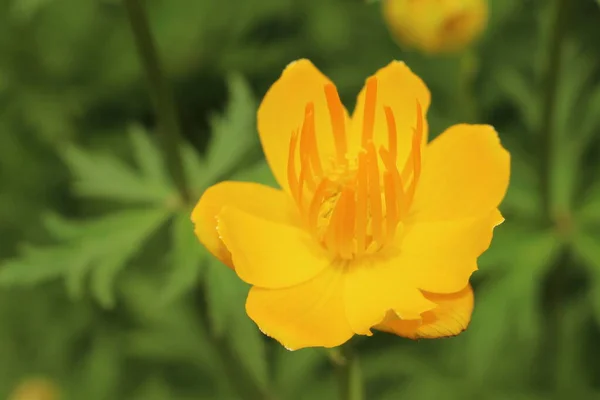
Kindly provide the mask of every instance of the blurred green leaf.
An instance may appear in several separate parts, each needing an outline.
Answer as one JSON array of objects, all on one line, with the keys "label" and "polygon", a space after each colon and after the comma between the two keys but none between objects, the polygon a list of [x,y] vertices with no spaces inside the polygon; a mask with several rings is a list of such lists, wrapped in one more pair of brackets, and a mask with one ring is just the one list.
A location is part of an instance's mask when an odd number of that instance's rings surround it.
[{"label": "blurred green leaf", "polygon": [[279,394],[284,398],[295,398],[294,394],[299,393],[314,380],[323,365],[325,365],[326,359],[323,352],[318,349],[309,348],[298,351],[291,352],[287,350],[282,346],[275,347],[274,375],[274,383]]},{"label": "blurred green leaf", "polygon": [[252,377],[259,388],[264,389],[268,387],[268,372],[263,335],[256,326],[245,313],[245,302],[249,286],[239,279],[232,270],[213,258],[207,265],[205,280],[205,285],[210,323],[210,327],[216,337],[224,337],[246,370]]},{"label": "blurred green leaf", "polygon": [[114,306],[113,289],[115,276],[142,246],[145,240],[156,231],[169,215],[168,210],[158,209],[124,210],[92,220],[78,223],[73,227],[66,221],[54,217],[50,219],[53,229],[58,232],[63,232],[62,237],[64,241],[44,248],[30,248],[23,252],[22,256],[3,265],[0,269],[0,283],[6,285],[29,284],[38,283],[64,275],[69,293],[76,298],[82,295],[84,283],[88,273],[92,271],[92,291],[100,303],[106,307]]},{"label": "blurred green leaf", "polygon": [[[544,276],[563,247],[558,237],[551,231],[539,231],[526,234],[527,230],[507,229],[507,242],[496,251],[506,253],[506,258],[497,257],[495,261],[503,264],[502,274],[496,275],[494,279],[476,291],[476,304],[473,318],[467,336],[468,373],[471,380],[480,386],[494,377],[501,380],[501,374],[511,370],[518,374],[517,369],[513,364],[515,359],[519,359],[522,367],[526,369],[536,348],[541,327],[540,299]],[[517,346],[518,351],[510,353],[516,358],[511,361],[504,349]]]},{"label": "blurred green leaf", "polygon": [[506,67],[496,72],[495,78],[499,83],[498,87],[503,90],[505,95],[513,102],[520,112],[528,131],[535,132],[539,124],[540,118],[540,110],[538,106],[539,102],[537,89],[522,71]]},{"label": "blurred green leaf", "polygon": [[185,143],[181,148],[182,156],[182,160],[188,182],[193,191],[194,200],[196,200],[206,188],[210,182],[211,177],[208,173],[208,168],[205,160],[202,159],[199,154],[189,143]]},{"label": "blurred green leaf", "polygon": [[582,199],[580,206],[575,209],[575,217],[577,220],[578,224],[584,227],[589,226],[600,225],[600,182],[595,182],[588,189],[583,192]]},{"label": "blurred green leaf", "polygon": [[172,249],[170,256],[170,265],[171,271],[162,294],[162,299],[166,304],[179,298],[198,285],[199,281],[206,259],[207,254],[205,249],[199,242],[194,233],[189,213],[180,213],[176,215],[171,227]]},{"label": "blurred green leaf", "polygon": [[240,75],[231,75],[228,81],[230,98],[226,109],[223,115],[214,115],[211,119],[212,136],[207,155],[207,163],[212,180],[217,180],[226,173],[230,172],[239,164],[241,159],[250,148],[258,144],[258,136],[256,130],[256,112],[257,104],[247,83]]},{"label": "blurred green leaf", "polygon": [[3,262],[0,266],[0,285],[5,286],[31,286],[55,279],[65,274],[71,260],[70,250],[65,248],[48,247],[50,248],[29,248],[21,252],[21,257]]},{"label": "blurred green leaf", "polygon": [[112,155],[106,154],[94,154],[71,146],[63,151],[63,157],[75,178],[74,189],[79,196],[106,200],[114,200],[127,203],[165,204],[172,192],[171,188],[160,181],[156,181],[142,175]]},{"label": "blurred green leaf", "polygon": [[135,124],[129,127],[129,136],[135,158],[136,163],[140,170],[142,176],[151,181],[157,182],[161,182],[166,186],[170,186],[170,181],[163,160],[161,153],[157,145],[153,143],[148,134],[142,126]]}]

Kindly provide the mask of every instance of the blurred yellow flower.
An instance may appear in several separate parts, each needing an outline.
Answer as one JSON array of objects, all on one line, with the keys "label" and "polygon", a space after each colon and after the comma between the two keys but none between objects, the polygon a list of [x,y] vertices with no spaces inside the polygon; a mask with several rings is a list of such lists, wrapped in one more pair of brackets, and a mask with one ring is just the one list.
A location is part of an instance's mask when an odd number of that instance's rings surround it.
[{"label": "blurred yellow flower", "polygon": [[15,389],[8,398],[10,400],[59,400],[59,388],[51,381],[40,378],[33,378],[25,380],[15,388]]},{"label": "blurred yellow flower", "polygon": [[479,36],[487,24],[488,10],[487,0],[383,0],[383,13],[388,26],[391,32],[401,45],[418,49],[427,53],[456,52],[465,48]]},{"label": "blurred yellow flower", "polygon": [[404,63],[395,61],[371,76],[359,95],[354,115],[350,119],[332,82],[305,59],[290,64],[265,96],[258,112],[258,130],[266,157],[282,191],[254,183],[222,182],[206,190],[191,215],[198,238],[215,256],[234,269],[240,278],[252,285],[245,305],[248,314],[264,332],[291,350],[311,346],[337,347],[355,334],[370,335],[372,327],[412,338],[456,335],[467,327],[474,306],[469,277],[477,269],[476,258],[489,247],[494,227],[504,221],[497,208],[505,193],[509,178],[509,154],[503,149],[493,128],[485,125],[455,125],[427,145],[428,126],[425,116],[431,100],[427,87]]}]

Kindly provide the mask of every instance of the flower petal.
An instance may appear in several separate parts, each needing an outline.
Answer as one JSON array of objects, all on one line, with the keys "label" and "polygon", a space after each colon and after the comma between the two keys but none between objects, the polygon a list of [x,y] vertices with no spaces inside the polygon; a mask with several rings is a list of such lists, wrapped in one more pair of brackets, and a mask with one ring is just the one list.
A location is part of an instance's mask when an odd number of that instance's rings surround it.
[{"label": "flower petal", "polygon": [[335,347],[341,345],[353,336],[353,332],[350,327],[344,313],[343,283],[343,272],[341,268],[332,267],[325,269],[311,280],[296,286],[280,289],[266,289],[254,287],[250,290],[246,304],[246,310],[251,319],[257,324],[263,333],[277,340],[288,349],[293,350],[308,347]]},{"label": "flower petal", "polygon": [[400,240],[401,265],[406,266],[404,273],[404,280],[410,280],[414,286],[426,291],[437,293],[453,293],[459,291],[468,284],[470,276],[477,268],[476,259],[489,247],[494,227],[504,221],[497,208],[487,215],[481,217],[451,221],[419,222],[407,226]]},{"label": "flower petal", "polygon": [[251,214],[267,220],[285,224],[294,224],[298,217],[294,205],[286,194],[280,190],[254,183],[225,181],[210,187],[204,192],[192,213],[191,218],[195,226],[195,233],[201,242],[212,254],[229,267],[233,268],[230,252],[221,240],[217,231],[217,216],[225,206],[229,206],[238,208]]},{"label": "flower petal", "polygon": [[318,274],[331,263],[326,251],[320,247],[310,234],[300,228],[271,221],[255,216],[233,207],[227,207],[222,210],[217,217],[218,221],[218,231],[223,241],[231,253],[236,272],[241,279],[250,284],[266,288],[284,288],[305,282]]},{"label": "flower petal", "polygon": [[415,220],[424,221],[449,220],[465,218],[486,214],[498,207],[506,192],[508,186],[510,170],[510,154],[501,146],[497,133],[490,125],[470,125],[462,124],[451,127],[434,140],[427,146],[423,158],[422,172],[411,210],[411,215]]},{"label": "flower petal", "polygon": [[392,257],[374,256],[364,260],[360,264],[348,266],[345,276],[345,292],[346,314],[351,327],[357,334],[370,335],[370,328],[382,321],[388,311],[392,310],[403,318],[408,319],[420,319],[422,313],[435,307],[435,304],[425,298],[419,290],[406,284],[405,274],[406,270],[399,262],[400,257]]},{"label": "flower petal", "polygon": [[[395,118],[397,137],[397,157],[399,169],[401,170],[409,154],[412,144],[413,130],[417,125],[417,101],[422,109],[422,114],[424,118],[430,105],[431,94],[425,84],[404,62],[394,61],[378,71],[373,75],[377,78],[377,93],[373,140],[378,149],[381,145],[388,149],[388,129],[384,107],[390,107]],[[359,149],[362,136],[365,107],[366,85],[358,96],[355,110],[352,116],[352,130],[350,140],[354,149]],[[423,139],[426,144],[428,130],[427,119],[423,118]]]},{"label": "flower petal", "polygon": [[473,288],[469,285],[461,291],[453,294],[442,295],[438,294],[424,293],[425,297],[437,304],[436,308],[430,311],[423,313],[421,321],[415,320],[401,320],[394,313],[389,313],[381,324],[376,327],[377,329],[412,339],[425,338],[438,338],[455,336],[466,330],[470,322],[474,305]]},{"label": "flower petal", "polygon": [[333,83],[323,74],[308,59],[301,59],[288,65],[280,77],[271,87],[266,94],[258,110],[257,118],[258,130],[265,155],[275,177],[282,188],[288,191],[287,175],[288,151],[292,132],[302,127],[306,107],[309,102],[314,103],[315,126],[317,145],[323,166],[329,165],[329,157],[335,155],[334,142],[329,111],[325,94],[325,85]]}]

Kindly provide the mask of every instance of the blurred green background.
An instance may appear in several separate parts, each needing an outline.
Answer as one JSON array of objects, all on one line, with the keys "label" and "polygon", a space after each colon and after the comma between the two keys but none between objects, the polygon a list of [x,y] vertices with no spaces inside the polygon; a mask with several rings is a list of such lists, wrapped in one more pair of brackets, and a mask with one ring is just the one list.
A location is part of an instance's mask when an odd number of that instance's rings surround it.
[{"label": "blurred green background", "polygon": [[[454,339],[412,341],[381,333],[356,342],[366,399],[449,400],[600,399],[600,47],[600,8],[595,0],[567,0],[568,12],[559,12],[562,28],[554,22],[555,0],[491,0],[489,25],[476,47],[464,54],[429,56],[399,49],[387,31],[379,3],[353,0],[147,0],[145,4],[162,62],[176,101],[182,130],[181,157],[194,202],[206,187],[224,178],[274,183],[261,152],[255,128],[255,112],[261,97],[289,62],[306,56],[337,83],[342,98],[350,110],[365,78],[394,59],[404,60],[428,85],[433,95],[429,116],[432,138],[454,122],[493,123],[512,156],[511,188],[501,208],[507,221],[497,229],[491,249],[480,259],[480,271],[473,276],[477,304],[470,329]],[[188,205],[182,202],[162,160],[160,135],[155,134],[155,114],[124,6],[120,0],[0,0],[0,398],[14,400],[333,399],[338,389],[335,366],[326,350],[312,349],[290,352],[262,335],[244,313],[246,286],[229,270],[207,255],[192,233]]]}]

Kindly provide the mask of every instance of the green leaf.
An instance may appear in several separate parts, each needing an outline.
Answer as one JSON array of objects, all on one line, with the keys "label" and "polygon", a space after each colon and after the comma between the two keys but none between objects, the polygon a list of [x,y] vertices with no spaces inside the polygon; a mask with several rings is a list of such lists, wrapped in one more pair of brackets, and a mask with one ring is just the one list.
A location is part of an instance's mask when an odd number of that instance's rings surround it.
[{"label": "green leaf", "polygon": [[[468,372],[471,380],[481,385],[494,376],[500,380],[502,373],[514,374],[518,377],[519,371],[514,364],[517,358],[526,369],[539,338],[541,326],[539,304],[544,276],[563,247],[558,237],[551,231],[540,231],[514,237],[513,242],[499,249],[511,257],[497,260],[504,263],[503,274],[477,290],[476,294],[477,302],[467,338]],[[515,347],[518,351],[510,353],[516,358],[510,358],[506,350]],[[493,364],[489,364],[489,360],[504,360]],[[513,376],[508,380],[517,378]]]},{"label": "green leaf", "polygon": [[141,125],[135,124],[129,127],[129,137],[131,142],[136,163],[144,177],[150,181],[160,182],[169,187],[170,181],[159,148],[150,138],[148,133]]},{"label": "green leaf", "polygon": [[275,372],[274,381],[279,394],[284,398],[295,398],[294,394],[299,393],[315,379],[320,371],[319,368],[325,366],[326,358],[323,352],[317,349],[310,348],[299,351],[290,352],[281,346],[277,346],[275,349],[274,374]]},{"label": "green leaf", "polygon": [[264,389],[268,387],[268,370],[265,356],[264,339],[262,334],[256,326],[245,313],[245,302],[249,286],[239,279],[233,271],[215,259],[211,259],[207,266],[205,280],[205,290],[207,298],[208,310],[210,321],[210,327],[216,337],[224,337],[238,357],[240,362],[259,388]]},{"label": "green leaf", "polygon": [[600,225],[600,182],[596,182],[583,193],[581,205],[575,210],[575,216],[580,226],[587,226]]},{"label": "green leaf", "polygon": [[503,90],[505,94],[517,107],[521,113],[524,122],[529,132],[535,132],[538,126],[540,119],[540,113],[537,105],[539,102],[536,88],[532,86],[531,81],[521,71],[507,67],[497,72],[496,79],[499,83],[499,88]]},{"label": "green leaf", "polygon": [[185,143],[181,148],[182,160],[189,186],[194,190],[193,196],[198,199],[201,194],[211,182],[210,179],[211,177],[208,172],[208,168],[205,161],[200,156],[194,147],[188,143]]},{"label": "green leaf", "polygon": [[22,253],[20,257],[4,262],[0,265],[0,286],[8,287],[11,286],[33,286],[47,281],[56,279],[63,275],[69,267],[71,256],[69,249],[57,247],[49,247],[47,248],[30,248]]},{"label": "green leaf", "polygon": [[62,154],[75,179],[74,190],[80,196],[87,198],[93,198],[105,200],[111,200],[128,203],[137,203],[164,204],[172,192],[170,187],[161,182],[146,179],[131,167],[128,166],[114,156],[107,154],[95,154],[70,146]]},{"label": "green leaf", "polygon": [[172,248],[170,256],[171,261],[170,265],[171,271],[162,294],[162,302],[169,303],[178,299],[198,285],[207,255],[206,251],[195,236],[192,224],[188,213],[180,213],[176,215],[171,228]]},{"label": "green leaf", "polygon": [[600,322],[600,241],[589,233],[584,231],[578,231],[573,239],[572,244],[575,256],[579,259],[586,268],[590,278],[591,284],[590,298],[595,315],[596,320]]},{"label": "green leaf", "polygon": [[[103,307],[114,307],[114,282],[117,274],[126,264],[142,247],[144,243],[165,221],[169,216],[169,211],[162,209],[145,209],[140,210],[130,210],[103,218],[111,218],[107,234],[112,237],[106,242],[98,242],[99,246],[95,248],[97,252],[96,264],[93,269],[91,285],[92,292]],[[94,249],[94,243],[99,237],[87,237],[81,240],[80,244],[83,248],[89,243],[90,249]]]},{"label": "green leaf", "polygon": [[258,144],[258,137],[256,129],[256,113],[257,103],[246,81],[239,75],[231,75],[228,82],[230,97],[227,108],[222,116],[215,115],[211,118],[212,138],[208,148],[207,163],[212,180],[217,180],[234,169],[240,163],[240,159],[246,154],[248,150]]}]

